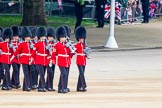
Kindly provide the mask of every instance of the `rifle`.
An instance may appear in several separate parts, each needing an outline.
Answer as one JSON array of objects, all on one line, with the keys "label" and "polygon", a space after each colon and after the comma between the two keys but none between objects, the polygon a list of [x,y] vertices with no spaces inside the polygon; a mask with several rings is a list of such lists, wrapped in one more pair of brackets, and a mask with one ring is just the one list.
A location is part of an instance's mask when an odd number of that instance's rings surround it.
[{"label": "rifle", "polygon": [[55,38],[52,42],[53,43],[51,48],[51,45],[49,43],[48,39],[46,39],[46,48],[49,52],[51,56],[52,54],[54,45],[56,42]]},{"label": "rifle", "polygon": [[92,49],[88,47],[87,41],[85,39],[84,43],[84,47],[83,51],[86,55],[87,58],[90,59],[90,53],[92,53]]},{"label": "rifle", "polygon": [[75,42],[73,41],[71,41],[69,37],[66,37],[66,47],[70,49],[70,53],[74,54],[76,50],[76,49],[73,43]]},{"label": "rifle", "polygon": [[18,47],[19,46],[13,46],[13,43],[11,39],[9,46],[9,47],[13,49],[14,53]]},{"label": "rifle", "polygon": [[34,47],[33,41],[31,40],[29,41],[30,45],[30,48],[33,49]]},{"label": "rifle", "polygon": [[[56,42],[55,38],[52,42],[53,42],[52,47],[50,45],[48,39],[44,40],[46,41],[46,50],[48,50],[50,54],[51,57],[52,55],[54,45]],[[49,67],[52,67],[52,63],[49,63]]]}]

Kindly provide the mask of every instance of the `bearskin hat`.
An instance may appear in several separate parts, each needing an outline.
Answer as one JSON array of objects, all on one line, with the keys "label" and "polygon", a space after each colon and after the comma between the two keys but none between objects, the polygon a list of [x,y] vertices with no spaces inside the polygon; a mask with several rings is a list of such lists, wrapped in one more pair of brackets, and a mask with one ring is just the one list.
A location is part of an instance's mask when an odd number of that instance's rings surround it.
[{"label": "bearskin hat", "polygon": [[69,26],[65,25],[64,27],[66,30],[67,35],[70,39],[71,31],[71,30]]},{"label": "bearskin hat", "polygon": [[47,29],[47,37],[54,37],[54,39],[56,35],[55,30],[54,28],[50,27],[48,28]]},{"label": "bearskin hat", "polygon": [[67,36],[66,29],[62,26],[61,26],[57,28],[56,33],[57,40],[61,39],[59,38],[62,37],[66,37]]},{"label": "bearskin hat", "polygon": [[0,37],[2,37],[3,29],[3,27],[0,27]]},{"label": "bearskin hat", "polygon": [[13,36],[20,36],[20,31],[18,26],[12,26],[11,28],[13,32]]},{"label": "bearskin hat", "polygon": [[25,37],[31,37],[32,35],[30,29],[27,27],[22,27],[21,32],[21,36],[23,40]]},{"label": "bearskin hat", "polygon": [[37,27],[32,26],[30,27],[29,28],[32,34],[31,38],[35,38],[33,37],[37,36]]},{"label": "bearskin hat", "polygon": [[46,28],[42,26],[43,27],[39,27],[37,31],[37,34],[38,38],[42,37],[43,36],[47,36],[47,29]]},{"label": "bearskin hat", "polygon": [[2,37],[4,41],[6,38],[10,38],[11,39],[13,35],[13,32],[11,28],[5,28],[3,32],[3,36]]},{"label": "bearskin hat", "polygon": [[81,38],[82,38],[86,39],[86,31],[85,27],[81,26],[78,26],[75,31],[75,36],[77,41]]}]

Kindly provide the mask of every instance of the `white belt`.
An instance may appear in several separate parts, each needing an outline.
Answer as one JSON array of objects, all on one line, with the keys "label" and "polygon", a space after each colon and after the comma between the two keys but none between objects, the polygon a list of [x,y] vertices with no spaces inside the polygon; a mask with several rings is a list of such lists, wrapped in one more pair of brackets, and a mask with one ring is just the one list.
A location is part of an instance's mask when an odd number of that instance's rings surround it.
[{"label": "white belt", "polygon": [[69,57],[69,55],[59,54],[58,55],[58,56],[65,57]]},{"label": "white belt", "polygon": [[31,54],[25,53],[21,53],[20,56],[24,55],[27,56],[31,56]]},{"label": "white belt", "polygon": [[84,56],[86,55],[83,53],[78,53],[75,55]]},{"label": "white belt", "polygon": [[47,56],[47,54],[36,53],[38,54],[36,55],[43,56]]},{"label": "white belt", "polygon": [[11,55],[11,53],[7,53],[3,52],[1,54],[7,55]]}]

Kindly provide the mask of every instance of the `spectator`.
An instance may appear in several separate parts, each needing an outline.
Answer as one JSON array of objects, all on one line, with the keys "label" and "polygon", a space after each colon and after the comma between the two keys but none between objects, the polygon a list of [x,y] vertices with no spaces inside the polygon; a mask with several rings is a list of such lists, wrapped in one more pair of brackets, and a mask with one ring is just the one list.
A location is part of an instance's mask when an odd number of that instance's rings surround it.
[{"label": "spectator", "polygon": [[75,3],[75,7],[76,21],[75,28],[76,28],[81,25],[82,20],[83,16],[83,8],[85,5],[85,1],[83,0],[75,0],[74,5]]},{"label": "spectator", "polygon": [[98,27],[97,25],[98,28],[103,28],[104,26],[104,10],[105,8],[106,0],[95,0],[96,8],[96,15],[98,23]]},{"label": "spectator", "polygon": [[159,3],[158,14],[160,14],[162,10],[162,0],[159,0]]},{"label": "spectator", "polygon": [[143,14],[144,18],[143,16],[143,22],[141,23],[149,23],[149,0],[141,0],[142,4]]}]

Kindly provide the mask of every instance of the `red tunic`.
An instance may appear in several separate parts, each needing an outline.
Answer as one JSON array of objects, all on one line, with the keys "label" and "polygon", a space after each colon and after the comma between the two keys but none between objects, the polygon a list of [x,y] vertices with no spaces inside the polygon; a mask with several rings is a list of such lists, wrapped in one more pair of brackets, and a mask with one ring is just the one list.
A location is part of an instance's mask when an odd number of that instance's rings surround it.
[{"label": "red tunic", "polygon": [[18,54],[20,54],[20,58],[19,59],[21,64],[28,64],[28,66],[31,59],[31,54],[30,43],[28,42],[23,42],[21,43],[20,43],[15,53],[14,54],[15,58]]},{"label": "red tunic", "polygon": [[34,50],[32,52],[32,57],[34,60],[36,65],[40,65],[47,66],[49,64],[49,60],[46,58],[49,56],[49,52],[50,51],[46,50],[46,42],[40,41],[38,41],[34,46]]},{"label": "red tunic", "polygon": [[76,49],[76,56],[77,54],[76,60],[76,64],[79,65],[85,66],[86,64],[86,56],[83,51],[84,47],[84,44],[83,43],[79,43],[79,42],[75,45]]},{"label": "red tunic", "polygon": [[9,43],[7,42],[0,42],[0,47],[1,51],[0,62],[2,63],[11,64],[10,59],[12,55],[11,56],[12,52],[12,50],[13,49],[9,48]]},{"label": "red tunic", "polygon": [[69,65],[69,59],[68,59],[70,55],[70,51],[68,47],[67,49],[65,45],[66,44],[60,42],[56,43],[56,45],[54,46],[54,50],[52,54],[52,59],[56,56],[58,56],[57,62],[58,66],[64,67],[68,67]]},{"label": "red tunic", "polygon": [[[12,40],[12,44],[14,48],[15,46],[15,51],[18,47],[19,43],[20,42]],[[20,63],[19,56],[19,55],[13,59],[12,62],[20,64],[18,63]],[[13,52],[14,54],[14,50],[12,48]]]}]

